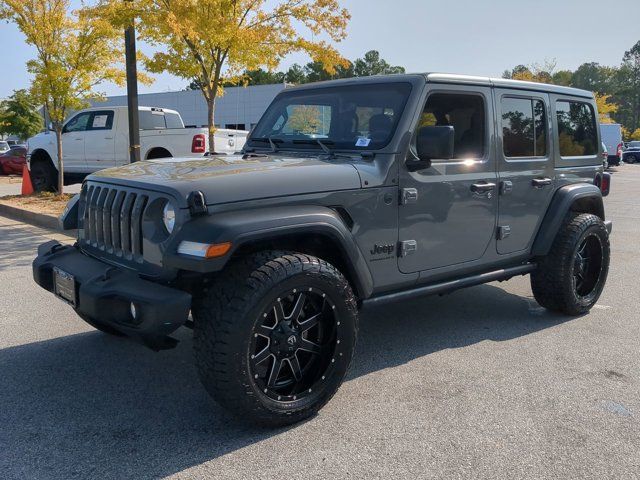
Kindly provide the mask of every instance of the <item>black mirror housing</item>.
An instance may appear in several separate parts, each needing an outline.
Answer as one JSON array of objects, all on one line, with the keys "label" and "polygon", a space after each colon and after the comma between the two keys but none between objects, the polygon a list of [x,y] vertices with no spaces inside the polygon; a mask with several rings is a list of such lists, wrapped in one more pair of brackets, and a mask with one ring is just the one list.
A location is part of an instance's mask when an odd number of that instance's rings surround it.
[{"label": "black mirror housing", "polygon": [[453,126],[430,126],[421,128],[418,132],[416,144],[417,155],[420,161],[430,161],[434,159],[450,159],[454,157],[454,149],[455,131]]}]

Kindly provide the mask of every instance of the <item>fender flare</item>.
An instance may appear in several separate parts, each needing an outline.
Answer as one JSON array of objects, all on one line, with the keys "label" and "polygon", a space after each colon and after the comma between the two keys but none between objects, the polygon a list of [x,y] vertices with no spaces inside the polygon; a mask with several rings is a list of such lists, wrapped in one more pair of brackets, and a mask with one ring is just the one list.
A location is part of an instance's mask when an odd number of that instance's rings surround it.
[{"label": "fender flare", "polygon": [[[320,235],[330,240],[339,249],[348,269],[347,274],[354,283],[354,287],[361,298],[368,298],[373,290],[373,279],[365,259],[357,245],[350,230],[337,212],[329,207],[308,205],[260,208],[211,214],[207,216],[193,218],[182,226],[177,237],[170,242],[165,260],[166,266],[202,273],[221,271],[236,251],[242,247],[257,241],[272,240],[292,235],[307,234]],[[183,240],[210,244],[232,242],[232,248],[224,257],[211,259],[204,259],[176,254],[178,246]]]},{"label": "fender flare", "polygon": [[548,253],[559,230],[567,214],[577,202],[583,202],[588,203],[590,211],[601,218],[604,222],[605,218],[603,200],[601,190],[595,185],[585,183],[579,184],[569,185],[559,188],[553,197],[541,224],[533,244],[532,251],[532,256],[543,256]]}]

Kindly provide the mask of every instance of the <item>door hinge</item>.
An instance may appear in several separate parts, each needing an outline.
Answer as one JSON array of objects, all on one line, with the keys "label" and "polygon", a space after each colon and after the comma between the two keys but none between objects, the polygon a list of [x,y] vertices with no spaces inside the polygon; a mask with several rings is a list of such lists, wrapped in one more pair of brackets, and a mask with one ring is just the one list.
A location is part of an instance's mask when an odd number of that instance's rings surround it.
[{"label": "door hinge", "polygon": [[512,181],[503,181],[501,182],[500,183],[500,194],[503,195],[509,194],[511,193],[513,189],[513,185]]},{"label": "door hinge", "polygon": [[497,230],[497,239],[499,240],[503,240],[507,238],[511,235],[511,230],[510,226],[506,225],[508,226],[499,226]]},{"label": "door hinge", "polygon": [[401,241],[399,251],[400,257],[405,257],[414,253],[417,251],[417,241],[413,240],[407,240],[405,241]]},{"label": "door hinge", "polygon": [[401,192],[401,204],[404,205],[414,203],[416,203],[418,199],[418,192],[416,188],[404,188]]}]

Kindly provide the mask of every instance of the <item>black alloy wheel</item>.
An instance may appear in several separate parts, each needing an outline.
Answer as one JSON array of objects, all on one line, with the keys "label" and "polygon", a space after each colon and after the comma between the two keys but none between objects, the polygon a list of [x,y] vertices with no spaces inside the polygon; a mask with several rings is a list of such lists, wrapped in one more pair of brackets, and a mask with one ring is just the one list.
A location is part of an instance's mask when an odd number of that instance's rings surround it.
[{"label": "black alloy wheel", "polygon": [[335,306],[320,289],[309,287],[295,288],[276,299],[258,319],[254,332],[251,348],[251,374],[259,390],[273,401],[288,402],[297,400],[309,395],[326,379],[335,360],[334,355],[343,355],[335,350],[340,343],[340,323],[335,314]]},{"label": "black alloy wheel", "polygon": [[604,254],[603,246],[600,237],[594,233],[590,233],[582,240],[577,249],[575,255],[573,268],[574,288],[577,296],[583,298],[587,298],[592,295],[601,278]]}]

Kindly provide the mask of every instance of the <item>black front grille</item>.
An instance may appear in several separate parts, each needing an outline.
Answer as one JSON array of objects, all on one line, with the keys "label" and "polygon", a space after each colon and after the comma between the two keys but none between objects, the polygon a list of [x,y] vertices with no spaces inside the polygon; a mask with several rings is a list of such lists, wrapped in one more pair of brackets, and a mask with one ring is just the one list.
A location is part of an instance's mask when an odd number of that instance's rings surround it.
[{"label": "black front grille", "polygon": [[141,260],[143,255],[142,224],[143,213],[149,199],[148,195],[109,186],[97,185],[89,185],[85,192],[83,225],[84,229],[84,237],[82,241],[86,244],[110,254],[121,256],[128,259]]}]

